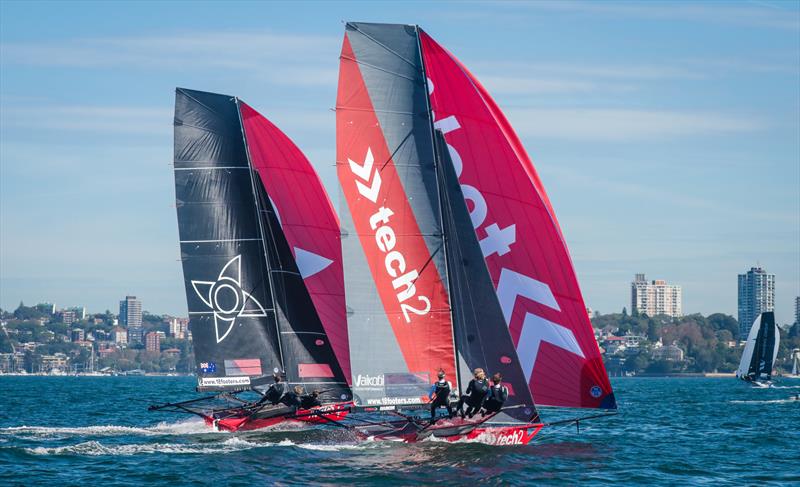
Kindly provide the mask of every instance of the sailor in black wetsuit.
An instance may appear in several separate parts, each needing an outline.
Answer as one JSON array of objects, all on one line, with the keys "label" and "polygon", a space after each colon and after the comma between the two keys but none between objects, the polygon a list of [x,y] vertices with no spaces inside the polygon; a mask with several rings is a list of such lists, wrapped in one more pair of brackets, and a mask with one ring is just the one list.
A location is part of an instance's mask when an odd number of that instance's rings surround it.
[{"label": "sailor in black wetsuit", "polygon": [[301,407],[305,409],[310,409],[322,406],[322,404],[319,398],[320,392],[315,390],[310,393],[305,395],[301,397]]},{"label": "sailor in black wetsuit", "polygon": [[471,418],[482,406],[489,392],[490,386],[483,368],[476,368],[474,371],[474,377],[469,383],[465,394],[461,395],[456,407],[456,411],[463,419],[465,416],[463,409],[464,402],[467,406],[466,415]]},{"label": "sailor in black wetsuit", "polygon": [[429,393],[429,397],[431,401],[430,412],[431,410],[431,424],[435,423],[435,417],[437,408],[444,407],[448,410],[448,416],[452,416],[452,409],[451,409],[449,397],[452,390],[452,384],[445,379],[445,373],[443,369],[439,369],[438,376],[439,380],[432,385]]},{"label": "sailor in black wetsuit", "polygon": [[492,385],[489,391],[488,397],[484,403],[484,411],[482,412],[482,416],[489,414],[498,412],[501,410],[504,403],[508,397],[508,389],[501,384],[502,378],[501,373],[495,373],[492,378]]},{"label": "sailor in black wetsuit", "polygon": [[299,408],[304,409],[309,409],[321,406],[321,403],[318,398],[319,396],[319,392],[314,390],[311,394],[306,394],[304,388],[298,385],[294,389],[295,396],[297,397],[297,404]]},{"label": "sailor in black wetsuit", "polygon": [[289,393],[289,388],[288,384],[282,381],[281,376],[279,372],[274,372],[273,377],[275,382],[267,390],[263,395],[263,396],[258,402],[259,405],[269,401],[272,405],[276,405],[280,403],[286,404],[292,398],[287,398],[287,394]]}]

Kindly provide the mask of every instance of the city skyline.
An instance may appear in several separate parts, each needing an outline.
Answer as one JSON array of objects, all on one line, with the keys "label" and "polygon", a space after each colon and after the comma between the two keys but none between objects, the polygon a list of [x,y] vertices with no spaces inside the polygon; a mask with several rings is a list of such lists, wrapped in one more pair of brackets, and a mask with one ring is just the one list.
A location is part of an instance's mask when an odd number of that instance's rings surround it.
[{"label": "city skyline", "polygon": [[91,309],[113,309],[118,296],[137,294],[152,313],[186,315],[178,248],[171,169],[173,88],[181,86],[238,95],[281,127],[311,159],[336,207],[340,202],[334,170],[334,104],[343,19],[417,23],[450,48],[486,86],[509,117],[539,171],[567,239],[587,306],[607,314],[629,306],[630,276],[642,270],[683,286],[683,312],[738,314],[735,275],[757,264],[776,274],[776,311],[779,322],[793,322],[793,301],[800,292],[799,220],[800,144],[798,6],[784,2],[697,4],[693,8],[585,2],[501,3],[488,11],[480,4],[412,6],[374,6],[361,3],[315,4],[315,15],[280,4],[207,5],[188,11],[176,2],[156,6],[4,2],[0,7],[1,88],[0,93],[0,307],[14,309],[20,300],[86,304]]}]

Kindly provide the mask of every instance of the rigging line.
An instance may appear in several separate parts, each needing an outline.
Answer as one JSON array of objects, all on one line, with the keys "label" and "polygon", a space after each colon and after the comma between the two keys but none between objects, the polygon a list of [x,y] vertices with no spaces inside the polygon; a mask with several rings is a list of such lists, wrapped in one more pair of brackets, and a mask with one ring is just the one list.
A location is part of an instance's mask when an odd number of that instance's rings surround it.
[{"label": "rigging line", "polygon": [[395,149],[389,156],[387,160],[380,167],[379,171],[383,171],[383,170],[399,151],[403,146],[408,139],[410,138],[413,133],[413,127],[407,134],[400,142]]},{"label": "rigging line", "polygon": [[381,71],[386,73],[392,75],[417,83],[419,80],[402,74],[391,71],[385,68],[380,67],[369,63],[363,62],[351,57],[341,55],[340,60],[342,59],[351,61],[357,64]]},{"label": "rigging line", "polygon": [[[433,259],[443,247],[443,244],[440,244],[437,248],[431,255],[419,271],[417,278],[412,281],[410,285],[414,285],[419,278],[421,277],[423,272]],[[452,309],[452,305],[451,304],[450,309]]]},{"label": "rigging line", "polygon": [[416,64],[408,60],[404,57],[395,51],[363,31],[355,24],[349,23],[348,25],[352,26],[353,29],[361,34],[368,39],[387,50],[389,52],[393,54],[411,66],[417,68]]}]

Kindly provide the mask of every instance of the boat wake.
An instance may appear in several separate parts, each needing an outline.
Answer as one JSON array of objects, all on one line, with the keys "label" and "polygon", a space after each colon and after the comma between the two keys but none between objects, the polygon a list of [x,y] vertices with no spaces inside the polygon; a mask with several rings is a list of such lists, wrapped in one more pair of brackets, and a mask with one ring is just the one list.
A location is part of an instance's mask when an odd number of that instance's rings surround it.
[{"label": "boat wake", "polygon": [[222,454],[255,448],[274,446],[270,444],[255,443],[233,437],[219,444],[193,444],[159,443],[112,445],[105,445],[97,441],[89,441],[67,446],[24,448],[27,453],[35,455],[65,455],[88,456],[127,456],[139,454],[167,453],[174,454]]},{"label": "boat wake", "polygon": [[174,423],[162,423],[149,427],[137,427],[110,425],[101,425],[81,427],[61,427],[27,426],[0,428],[0,436],[34,437],[95,436],[156,436],[179,435],[212,434],[217,434],[218,432],[210,428],[201,420],[191,420]]},{"label": "boat wake", "polygon": [[141,443],[114,445],[108,445],[98,441],[87,441],[68,446],[47,447],[43,446],[23,449],[27,454],[43,456],[125,456],[162,453],[175,454],[212,454],[216,455],[233,453],[241,451],[259,448],[274,448],[287,447],[315,451],[323,451],[327,452],[349,450],[360,450],[377,447],[382,444],[372,442],[353,444],[312,444],[296,443],[288,439],[275,442],[260,442],[250,441],[237,437],[232,437],[218,443]]},{"label": "boat wake", "polygon": [[772,385],[771,388],[774,389],[800,389],[800,385],[790,386],[782,386]]},{"label": "boat wake", "polygon": [[793,398],[789,398],[787,399],[763,400],[735,400],[729,401],[729,403],[736,404],[772,404],[787,403],[800,402],[800,400]]}]

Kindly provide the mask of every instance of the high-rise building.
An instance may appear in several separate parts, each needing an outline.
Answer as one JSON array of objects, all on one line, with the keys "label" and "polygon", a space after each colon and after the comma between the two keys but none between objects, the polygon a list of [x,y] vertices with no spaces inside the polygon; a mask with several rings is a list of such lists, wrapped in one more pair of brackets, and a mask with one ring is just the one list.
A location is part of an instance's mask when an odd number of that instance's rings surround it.
[{"label": "high-rise building", "polygon": [[795,318],[794,323],[800,325],[800,296],[799,296],[795,298]]},{"label": "high-rise building", "polygon": [[124,300],[120,301],[119,314],[119,318],[120,324],[131,326],[142,326],[142,305],[141,301],[137,300],[135,296],[127,296]]},{"label": "high-rise building", "polygon": [[738,275],[738,315],[740,339],[745,340],[752,325],[757,316],[766,311],[774,311],[775,274],[768,274],[762,267],[752,267],[747,273]]},{"label": "high-rise building", "polygon": [[127,326],[127,342],[132,345],[143,343],[142,310],[142,306],[141,301],[137,300],[135,296],[126,296],[126,298],[120,302],[119,323]]},{"label": "high-rise building", "polygon": [[149,332],[146,336],[146,351],[156,352],[160,351],[160,345],[161,335],[157,332]]},{"label": "high-rise building", "polygon": [[669,285],[663,280],[646,281],[645,274],[636,274],[634,280],[631,284],[631,304],[632,312],[653,316],[661,314],[673,317],[677,317],[682,316],[682,290],[680,285]]}]

